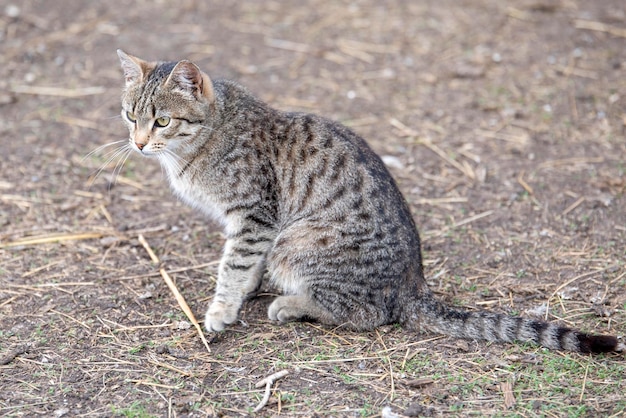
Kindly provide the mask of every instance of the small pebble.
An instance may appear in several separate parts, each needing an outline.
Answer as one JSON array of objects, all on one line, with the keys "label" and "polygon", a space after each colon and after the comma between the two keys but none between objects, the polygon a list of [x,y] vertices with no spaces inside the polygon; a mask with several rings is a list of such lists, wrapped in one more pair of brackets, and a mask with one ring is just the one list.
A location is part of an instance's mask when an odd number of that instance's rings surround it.
[{"label": "small pebble", "polygon": [[17,6],[13,4],[12,4],[5,6],[5,13],[8,17],[13,18],[17,18],[19,17],[21,13],[21,9]]},{"label": "small pebble", "polygon": [[385,164],[387,166],[391,168],[402,169],[404,169],[404,166],[400,159],[394,156],[390,155],[385,155],[381,157],[381,158]]}]

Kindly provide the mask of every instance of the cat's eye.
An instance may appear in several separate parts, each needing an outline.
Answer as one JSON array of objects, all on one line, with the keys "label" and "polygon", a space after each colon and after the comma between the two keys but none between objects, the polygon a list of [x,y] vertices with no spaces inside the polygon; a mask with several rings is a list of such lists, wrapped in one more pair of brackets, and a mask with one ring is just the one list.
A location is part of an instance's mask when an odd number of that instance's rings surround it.
[{"label": "cat's eye", "polygon": [[166,116],[162,117],[160,117],[155,120],[155,126],[158,127],[166,127],[170,122],[170,118]]},{"label": "cat's eye", "polygon": [[135,123],[136,123],[137,120],[135,115],[131,112],[127,111],[126,114],[127,119],[132,122]]}]

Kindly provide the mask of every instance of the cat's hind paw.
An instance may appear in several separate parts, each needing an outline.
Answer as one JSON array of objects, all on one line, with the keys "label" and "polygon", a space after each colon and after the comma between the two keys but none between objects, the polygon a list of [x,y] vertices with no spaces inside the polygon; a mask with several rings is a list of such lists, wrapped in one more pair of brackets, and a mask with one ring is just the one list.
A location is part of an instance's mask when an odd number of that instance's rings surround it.
[{"label": "cat's hind paw", "polygon": [[332,323],[331,317],[329,313],[319,307],[309,298],[305,296],[279,296],[270,305],[268,309],[268,316],[270,320],[277,321],[282,323],[301,320],[305,319],[310,320],[314,320],[326,323]]},{"label": "cat's hind paw", "polygon": [[296,302],[295,304],[294,297],[285,296],[276,298],[268,308],[268,316],[270,320],[277,321],[282,323],[294,321],[301,319],[304,315],[304,314]]},{"label": "cat's hind paw", "polygon": [[238,314],[238,308],[224,304],[226,303],[217,301],[211,304],[205,316],[204,327],[210,332],[216,332],[223,331],[227,325],[234,323],[236,321]]}]

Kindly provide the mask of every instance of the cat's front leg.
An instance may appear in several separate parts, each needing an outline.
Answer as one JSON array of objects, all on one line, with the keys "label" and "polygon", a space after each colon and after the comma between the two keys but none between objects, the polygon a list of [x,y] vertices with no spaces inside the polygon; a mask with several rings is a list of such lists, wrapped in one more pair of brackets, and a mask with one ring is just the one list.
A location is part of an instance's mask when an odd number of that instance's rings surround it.
[{"label": "cat's front leg", "polygon": [[218,272],[218,277],[215,296],[205,316],[205,328],[209,331],[222,331],[226,326],[236,321],[239,311],[246,296],[258,289],[265,269],[265,260],[273,238],[271,233],[259,234],[248,234],[244,233],[227,240],[224,249],[224,254],[221,260]]}]

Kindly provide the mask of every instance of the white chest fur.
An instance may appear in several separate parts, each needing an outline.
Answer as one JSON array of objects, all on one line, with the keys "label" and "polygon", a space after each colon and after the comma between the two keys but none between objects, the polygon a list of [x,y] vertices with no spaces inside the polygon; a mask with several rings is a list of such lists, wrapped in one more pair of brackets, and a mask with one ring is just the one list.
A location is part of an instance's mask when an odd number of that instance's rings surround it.
[{"label": "white chest fur", "polygon": [[173,193],[185,203],[190,206],[201,211],[224,226],[228,226],[226,215],[222,206],[207,188],[203,186],[198,178],[200,176],[194,176],[193,170],[188,170],[179,176],[181,167],[168,158],[160,158],[160,162],[166,173]]}]

